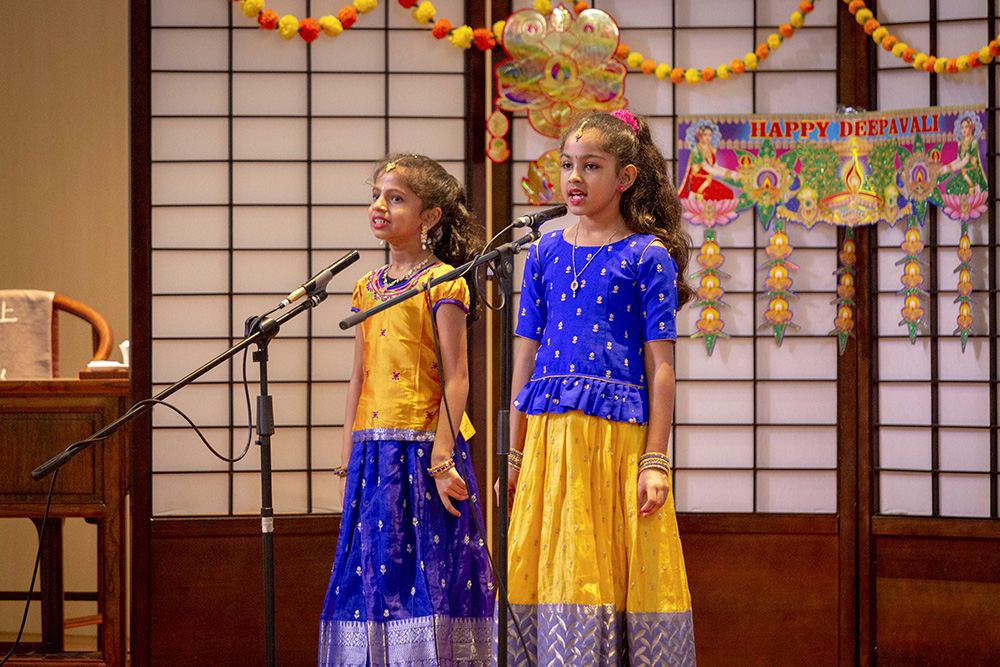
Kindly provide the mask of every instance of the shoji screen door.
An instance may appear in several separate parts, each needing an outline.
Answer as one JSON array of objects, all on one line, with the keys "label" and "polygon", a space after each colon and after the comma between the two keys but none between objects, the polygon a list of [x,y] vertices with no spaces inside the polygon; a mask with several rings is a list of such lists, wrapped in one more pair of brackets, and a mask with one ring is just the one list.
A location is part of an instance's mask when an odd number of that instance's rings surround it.
[{"label": "shoji screen door", "polygon": [[[815,228],[810,232],[789,224],[794,261],[800,264],[793,289],[802,297],[792,305],[800,331],[788,333],[780,349],[767,331],[759,330],[766,304],[756,297],[764,291],[763,276],[755,268],[766,259],[767,234],[750,211],[716,232],[727,258],[723,269],[733,277],[726,285],[726,300],[732,308],[722,313],[732,340],[720,340],[710,358],[701,339],[691,339],[698,310],[682,309],[678,320],[676,425],[671,446],[677,507],[681,512],[798,513],[832,513],[836,511],[837,343],[827,334],[832,327],[829,303],[835,291],[836,240],[833,228]],[[827,46],[836,40],[836,2],[820,2],[809,16],[807,24],[756,72],[714,84],[676,85],[636,73],[627,76],[626,95],[632,112],[648,116],[656,139],[675,170],[675,120],[678,115],[833,112],[836,106],[836,51]],[[720,0],[646,3],[598,0],[592,5],[613,15],[621,30],[621,41],[648,58],[682,67],[718,65],[753,49],[787,19],[792,9],[786,1],[731,2]],[[533,132],[525,119],[514,121],[514,199],[518,213],[527,212],[525,197],[518,184],[527,171],[527,163],[557,144]],[[702,228],[688,227],[696,248],[702,243]],[[569,217],[551,223],[553,229],[573,223]],[[531,5],[519,1],[515,9]]]},{"label": "shoji screen door", "polygon": [[[267,311],[292,289],[350,249],[360,249],[363,258],[329,284],[330,298],[310,315],[291,322],[271,345],[269,370],[278,432],[273,439],[274,503],[276,512],[325,513],[340,510],[332,469],[338,465],[345,396],[353,352],[353,332],[342,332],[336,324],[349,310],[351,287],[363,273],[386,262],[386,255],[370,235],[366,213],[372,164],[388,151],[418,152],[435,157],[460,179],[464,176],[466,87],[463,51],[432,39],[397,3],[387,0],[335,39],[323,35],[309,47],[298,37],[288,42],[242,15],[238,2],[159,0],[152,4],[152,364],[154,393],[239,340],[247,317]],[[152,515],[229,515],[256,512],[260,505],[259,454],[253,445],[245,459],[232,465],[213,457],[173,412],[157,408],[153,431]],[[243,450],[248,435],[239,358],[174,396],[176,404],[190,415],[217,449],[231,457]],[[339,10],[337,3],[284,0],[268,4],[283,14],[318,17]],[[436,1],[439,14],[461,22],[465,5],[457,0]],[[255,365],[248,361],[250,383],[258,379]]]}]

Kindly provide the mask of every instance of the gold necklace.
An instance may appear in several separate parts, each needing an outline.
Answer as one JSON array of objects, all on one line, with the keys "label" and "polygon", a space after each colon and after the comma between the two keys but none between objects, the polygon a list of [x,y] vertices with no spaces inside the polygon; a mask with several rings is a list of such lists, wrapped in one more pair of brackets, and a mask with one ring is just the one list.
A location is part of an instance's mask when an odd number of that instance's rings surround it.
[{"label": "gold necklace", "polygon": [[579,278],[593,260],[606,246],[610,244],[613,238],[624,225],[624,220],[622,220],[605,243],[596,251],[591,255],[582,269],[578,273],[576,269],[575,252],[577,248],[577,243],[580,225],[578,222],[574,235],[572,255],[572,267],[574,278],[570,286],[572,290],[574,299],[580,286]]},{"label": "gold necklace", "polygon": [[386,265],[386,270],[385,281],[387,286],[393,286],[404,283],[408,280],[418,271],[426,265],[433,256],[433,252],[430,252],[423,260],[412,266],[408,272],[399,278],[392,278],[387,275],[390,265]]}]

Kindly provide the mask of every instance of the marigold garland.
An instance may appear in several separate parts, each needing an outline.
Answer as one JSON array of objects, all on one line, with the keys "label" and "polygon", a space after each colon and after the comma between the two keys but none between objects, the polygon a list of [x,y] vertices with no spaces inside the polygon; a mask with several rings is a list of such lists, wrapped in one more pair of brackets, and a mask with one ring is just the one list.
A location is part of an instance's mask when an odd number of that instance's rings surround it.
[{"label": "marigold garland", "polygon": [[617,57],[625,61],[630,68],[639,70],[644,74],[653,74],[661,80],[669,80],[676,85],[685,81],[691,85],[703,81],[710,82],[716,78],[726,80],[732,75],[756,70],[759,64],[780,47],[785,39],[791,37],[797,29],[802,28],[805,23],[805,15],[813,11],[816,0],[801,0],[797,10],[792,13],[789,22],[781,25],[777,33],[773,33],[753,51],[746,54],[743,59],[732,59],[730,63],[721,65],[716,68],[707,67],[702,69],[674,67],[645,58],[641,53],[633,52],[624,44],[620,44],[616,52]]},{"label": "marigold garland", "polygon": [[874,17],[873,11],[867,8],[864,0],[844,0],[850,12],[867,35],[871,36],[874,42],[916,69],[939,74],[965,72],[990,62],[1000,56],[999,36],[978,50],[962,56],[948,58],[925,54],[900,41],[883,25]]}]

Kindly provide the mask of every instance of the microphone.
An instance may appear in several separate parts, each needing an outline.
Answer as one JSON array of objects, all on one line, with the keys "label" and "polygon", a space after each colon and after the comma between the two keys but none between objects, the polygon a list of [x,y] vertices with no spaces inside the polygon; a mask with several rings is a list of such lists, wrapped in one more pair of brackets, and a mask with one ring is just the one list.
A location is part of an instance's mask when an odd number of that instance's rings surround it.
[{"label": "microphone", "polygon": [[534,228],[551,219],[560,217],[566,215],[567,211],[567,207],[564,203],[560,205],[516,218],[512,225],[514,228],[525,227],[530,227]]},{"label": "microphone", "polygon": [[333,277],[344,269],[358,260],[360,256],[357,250],[352,250],[332,264],[315,275],[308,281],[292,292],[284,299],[280,303],[279,308],[283,308],[306,295],[310,295],[317,291],[322,289],[330,282]]}]

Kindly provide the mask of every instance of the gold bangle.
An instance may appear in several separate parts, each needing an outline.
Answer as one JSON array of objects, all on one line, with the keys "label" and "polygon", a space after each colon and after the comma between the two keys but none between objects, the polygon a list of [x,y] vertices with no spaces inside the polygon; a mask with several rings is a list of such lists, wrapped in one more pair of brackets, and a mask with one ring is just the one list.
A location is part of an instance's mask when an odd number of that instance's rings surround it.
[{"label": "gold bangle", "polygon": [[453,458],[449,458],[449,460],[439,465],[428,468],[426,469],[431,477],[435,477],[455,467],[455,463]]},{"label": "gold bangle", "polygon": [[643,464],[639,466],[638,472],[641,473],[647,470],[655,469],[660,471],[665,474],[669,474],[669,467],[665,464],[658,462],[647,461]]},{"label": "gold bangle", "polygon": [[511,465],[515,465],[519,468],[523,461],[523,453],[517,450],[512,449],[508,453],[508,463]]},{"label": "gold bangle", "polygon": [[334,475],[341,478],[346,477],[348,472],[346,466],[340,466],[332,470]]}]

